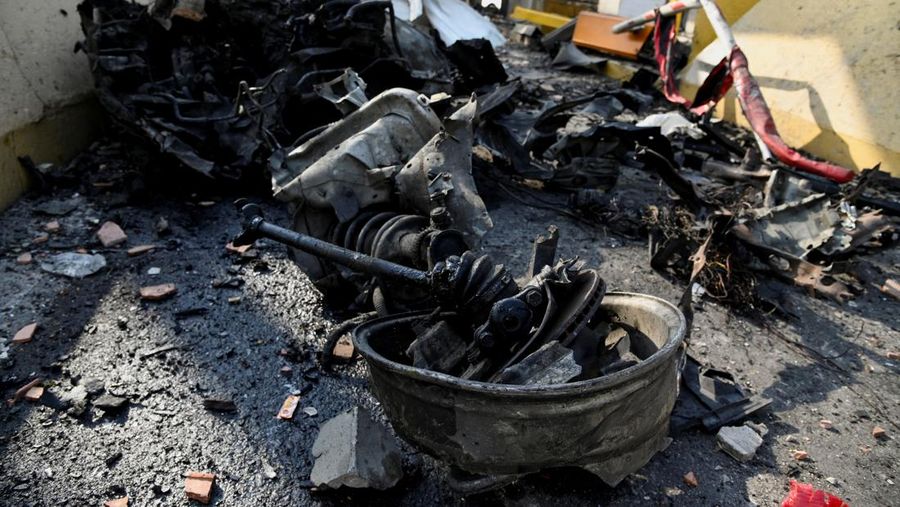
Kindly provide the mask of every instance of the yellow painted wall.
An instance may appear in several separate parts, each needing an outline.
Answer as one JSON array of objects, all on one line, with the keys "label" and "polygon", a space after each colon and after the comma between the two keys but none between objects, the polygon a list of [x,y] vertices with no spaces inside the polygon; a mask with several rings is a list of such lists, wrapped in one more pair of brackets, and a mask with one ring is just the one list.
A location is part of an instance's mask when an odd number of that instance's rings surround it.
[{"label": "yellow painted wall", "polygon": [[[732,27],[739,45],[747,55],[751,71],[760,83],[781,134],[789,145],[806,150],[818,156],[855,169],[870,167],[879,162],[885,170],[900,176],[900,130],[898,80],[900,76],[900,34],[895,17],[887,14],[898,12],[895,0],[855,0],[851,2],[823,2],[815,0],[759,0],[740,16],[737,10],[732,12],[729,19],[739,17]],[[726,49],[718,41],[696,51],[696,58],[681,76],[682,92],[691,97],[709,69],[725,54]],[[731,121],[747,125],[732,91],[717,108],[717,115]],[[700,19],[697,25],[697,47],[709,36]],[[726,15],[743,2],[719,1]]]}]

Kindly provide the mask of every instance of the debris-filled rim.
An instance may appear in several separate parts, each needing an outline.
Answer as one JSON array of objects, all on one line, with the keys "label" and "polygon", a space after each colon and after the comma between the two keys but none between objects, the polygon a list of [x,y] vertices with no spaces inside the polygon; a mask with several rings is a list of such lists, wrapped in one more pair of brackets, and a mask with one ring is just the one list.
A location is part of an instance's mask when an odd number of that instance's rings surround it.
[{"label": "debris-filled rim", "polygon": [[373,361],[378,367],[415,379],[474,393],[488,393],[507,396],[562,395],[576,394],[589,390],[612,388],[626,382],[632,381],[637,376],[658,366],[683,343],[688,323],[683,313],[673,304],[663,299],[645,294],[629,292],[608,292],[603,300],[605,304],[613,303],[620,298],[640,297],[642,301],[657,305],[660,317],[668,320],[673,317],[677,322],[664,343],[654,354],[632,367],[607,375],[585,380],[560,384],[532,385],[514,385],[467,380],[451,375],[406,365],[390,360],[374,350],[366,340],[360,339],[358,330],[362,328],[413,317],[427,315],[429,311],[419,312],[412,312],[373,319],[357,327],[352,333],[354,346],[367,361]]}]

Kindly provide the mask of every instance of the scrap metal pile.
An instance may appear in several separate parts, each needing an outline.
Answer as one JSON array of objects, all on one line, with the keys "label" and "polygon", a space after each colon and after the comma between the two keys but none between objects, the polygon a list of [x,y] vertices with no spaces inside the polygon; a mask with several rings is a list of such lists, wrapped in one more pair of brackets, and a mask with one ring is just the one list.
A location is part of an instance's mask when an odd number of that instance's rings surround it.
[{"label": "scrap metal pile", "polygon": [[[655,326],[656,336],[603,307],[607,288],[598,272],[573,259],[556,261],[557,231],[535,240],[530,270],[520,279],[478,248],[482,236],[494,226],[479,189],[486,180],[531,204],[631,237],[650,236],[651,266],[689,281],[681,306],[689,318],[691,300],[706,296],[746,309],[780,307],[780,291],[768,281],[779,277],[842,301],[857,289],[839,263],[852,252],[895,240],[898,184],[877,170],[864,171],[854,185],[842,185],[769,158],[765,146],[747,131],[710,120],[711,106],[679,112],[652,88],[606,83],[581,96],[547,100],[521,79],[510,79],[494,52],[496,37],[446,39],[457,20],[430,12],[431,29],[407,22],[390,1],[157,1],[149,9],[121,0],[86,0],[79,9],[101,102],[115,120],[191,170],[222,180],[250,179],[268,169],[274,195],[294,210],[290,229],[266,222],[257,206],[242,202],[246,230],[233,242],[238,246],[265,237],[290,245],[292,257],[332,304],[362,314],[332,331],[324,356],[328,360],[338,338],[366,320],[418,312],[402,329],[402,349],[384,353],[400,364],[465,380],[524,386],[553,386],[610,376],[649,361],[667,345],[671,350],[671,383],[642,402],[657,404],[667,424],[676,390],[674,349],[680,347],[685,328]],[[769,400],[751,400],[736,386],[731,406],[706,406],[716,414],[702,423],[710,430],[766,405]],[[672,198],[650,203],[631,186],[636,171],[669,188]],[[666,428],[656,428],[651,444],[618,471],[624,474],[639,467],[660,447]],[[668,59],[659,65],[666,97],[675,101]],[[746,71],[746,60],[734,55],[735,74]],[[603,478],[613,484],[625,476],[617,472]],[[656,44],[673,44],[671,39],[658,34]]]},{"label": "scrap metal pile", "polygon": [[[745,131],[710,122],[709,110],[731,82],[727,76],[705,87],[716,92],[682,114],[661,106],[656,90],[605,84],[592,93],[556,102],[530,96],[520,80],[509,80],[492,47],[498,43],[495,28],[476,39],[461,38],[463,23],[429,12],[413,25],[403,3],[398,17],[391,2],[253,2],[158,2],[147,8],[120,0],[88,0],[79,7],[100,99],[115,120],[191,169],[222,180],[258,176],[268,167],[276,196],[296,209],[293,229],[366,253],[423,269],[431,268],[417,253],[421,240],[387,253],[385,245],[409,232],[418,237],[433,224],[459,233],[442,233],[441,249],[474,248],[492,225],[472,174],[504,179],[529,201],[543,203],[535,188],[551,199],[569,194],[570,214],[631,237],[651,236],[652,266],[700,284],[702,293],[743,308],[778,307],[765,276],[782,278],[839,300],[855,290],[832,263],[873,240],[890,240],[891,216],[898,214],[893,181],[877,171],[851,189],[767,158],[768,148]],[[316,283],[337,302],[355,298],[360,307],[374,305],[383,314],[427,306],[420,294],[389,290],[297,250],[293,256]],[[629,203],[627,181],[616,182],[628,166],[657,175],[678,195],[675,203]],[[672,18],[659,18],[654,45],[667,99],[691,106],[672,86]],[[835,168],[800,158],[804,169]],[[836,170],[818,172],[845,182],[846,174]],[[485,20],[463,4],[466,13],[482,24]]]},{"label": "scrap metal pile", "polygon": [[86,40],[78,46],[88,54],[101,104],[121,127],[153,144],[159,152],[174,156],[180,163],[208,177],[226,180],[260,178],[269,156],[302,137],[338,119],[382,91],[399,86],[430,94],[441,92],[465,93],[484,84],[507,79],[489,44],[485,39],[457,41],[449,44],[394,15],[390,1],[210,0],[160,0],[148,7],[123,0],[87,0],[78,5]]}]

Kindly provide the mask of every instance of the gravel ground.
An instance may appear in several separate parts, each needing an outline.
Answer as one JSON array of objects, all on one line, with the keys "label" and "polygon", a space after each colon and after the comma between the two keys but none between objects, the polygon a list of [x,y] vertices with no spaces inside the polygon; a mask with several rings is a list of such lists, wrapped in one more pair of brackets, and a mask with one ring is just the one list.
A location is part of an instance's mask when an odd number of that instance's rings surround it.
[{"label": "gravel ground", "polygon": [[[192,195],[163,181],[150,181],[150,198],[133,199],[117,185],[78,196],[78,208],[59,219],[62,228],[44,244],[31,244],[49,219],[34,209],[49,201],[73,197],[71,189],[27,196],[0,215],[0,334],[9,356],[0,370],[4,400],[32,377],[44,378],[47,392],[38,404],[22,401],[0,412],[0,504],[14,506],[100,505],[107,499],[128,494],[133,505],[188,505],[183,490],[183,474],[190,469],[217,474],[213,503],[217,505],[695,505],[779,505],[792,478],[829,490],[854,505],[896,505],[900,400],[899,364],[886,358],[888,351],[900,351],[900,314],[897,303],[871,288],[843,307],[785,286],[798,319],[745,319],[709,301],[698,307],[691,345],[701,359],[734,373],[741,383],[774,401],[769,411],[753,417],[770,429],[756,458],[741,465],[717,449],[714,436],[699,431],[680,435],[645,467],[613,489],[579,469],[556,470],[530,476],[503,490],[461,500],[448,488],[441,464],[403,443],[405,480],[388,492],[313,492],[304,487],[312,466],[310,451],[320,423],[358,403],[382,418],[378,402],[369,393],[364,363],[341,366],[332,374],[319,373],[314,356],[336,319],[323,308],[321,297],[279,245],[262,241],[248,257],[227,252],[223,247],[240,226],[229,195]],[[560,226],[562,256],[578,255],[599,268],[611,290],[646,292],[675,302],[683,288],[649,269],[645,243],[627,240],[488,191],[484,193],[496,226],[483,245],[517,273],[525,271],[531,240],[551,222]],[[93,276],[77,281],[43,272],[38,265],[49,255],[81,247],[103,254],[109,265]],[[125,245],[103,249],[93,234],[106,219],[118,222],[129,236]],[[301,407],[314,407],[319,414],[283,421],[274,417],[286,395],[302,391]],[[177,295],[160,303],[140,301],[138,288],[161,283],[176,283]],[[62,402],[78,385],[90,390],[88,408],[81,416],[67,414]],[[888,276],[900,277],[897,249],[866,256]],[[104,392],[129,399],[128,407],[109,415],[91,405]],[[40,326],[31,343],[10,346],[7,342],[20,327],[35,321]],[[232,399],[238,411],[224,414],[205,410],[201,400],[212,397]],[[272,221],[288,222],[282,205],[261,199]],[[126,248],[147,243],[159,245],[153,252],[129,258]],[[161,216],[171,225],[168,235],[158,236],[154,227]],[[35,256],[32,265],[18,265],[15,257],[28,250]],[[699,480],[698,487],[685,486],[681,477],[692,470]],[[664,190],[651,180],[650,198],[663,198]],[[888,437],[877,441],[871,434],[875,426],[886,428]],[[809,461],[796,461],[790,453],[798,449],[809,452]],[[821,429],[820,419],[833,420],[832,430]],[[216,281],[233,280],[225,287],[213,287]]]}]

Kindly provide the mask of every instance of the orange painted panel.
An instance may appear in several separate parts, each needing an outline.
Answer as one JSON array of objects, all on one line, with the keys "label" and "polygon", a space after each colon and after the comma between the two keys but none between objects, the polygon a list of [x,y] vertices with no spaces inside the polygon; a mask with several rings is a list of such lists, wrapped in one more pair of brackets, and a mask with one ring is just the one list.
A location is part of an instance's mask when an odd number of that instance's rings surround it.
[{"label": "orange painted panel", "polygon": [[646,25],[637,31],[618,34],[612,33],[612,27],[626,18],[599,13],[584,11],[578,14],[573,39],[575,45],[635,60],[639,51],[653,30],[653,24]]}]

